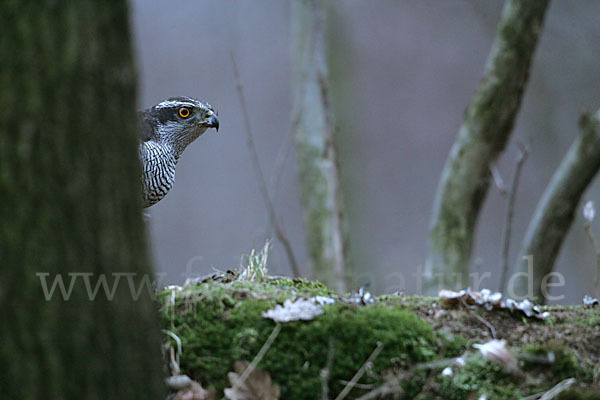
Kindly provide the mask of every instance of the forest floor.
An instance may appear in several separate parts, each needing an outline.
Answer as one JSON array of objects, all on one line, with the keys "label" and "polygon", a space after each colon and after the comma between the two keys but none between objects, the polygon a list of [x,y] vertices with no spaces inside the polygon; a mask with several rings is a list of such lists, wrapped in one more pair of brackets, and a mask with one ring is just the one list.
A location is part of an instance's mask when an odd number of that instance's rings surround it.
[{"label": "forest floor", "polygon": [[432,325],[434,329],[460,335],[471,342],[481,343],[495,336],[506,341],[509,347],[540,344],[558,344],[574,352],[583,363],[592,367],[600,364],[600,307],[568,306],[544,306],[539,308],[549,313],[548,317],[542,321],[515,314],[507,310],[488,310],[476,307],[459,307],[453,308],[443,307],[441,299],[430,297],[404,297],[400,296],[395,300],[390,296],[381,296],[389,304],[403,305]]},{"label": "forest floor", "polygon": [[[163,325],[166,333],[165,354],[171,375],[187,375],[204,387],[214,387],[194,399],[228,398],[233,399],[337,399],[364,399],[387,398],[416,399],[600,399],[600,307],[568,306],[542,307],[538,313],[528,317],[521,310],[462,301],[450,301],[446,298],[397,295],[387,295],[374,298],[365,292],[339,296],[318,282],[269,276],[243,271],[230,271],[201,279],[183,286],[167,288],[160,294]],[[172,395],[178,400],[186,397],[184,390]]]}]

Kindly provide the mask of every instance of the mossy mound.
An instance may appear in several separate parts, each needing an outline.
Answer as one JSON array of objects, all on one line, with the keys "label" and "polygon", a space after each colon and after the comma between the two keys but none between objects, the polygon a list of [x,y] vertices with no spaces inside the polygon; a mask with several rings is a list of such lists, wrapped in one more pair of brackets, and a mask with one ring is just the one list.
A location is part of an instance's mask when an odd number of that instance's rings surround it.
[{"label": "mossy mound", "polygon": [[[530,334],[560,325],[556,318],[534,322],[502,312],[486,312],[478,310],[443,310],[435,298],[398,296],[383,296],[373,304],[363,304],[359,301],[344,301],[321,284],[300,279],[262,277],[256,281],[241,280],[233,271],[181,288],[164,290],[160,295],[164,328],[180,339],[183,350],[179,363],[182,371],[205,386],[213,386],[221,393],[228,385],[227,376],[236,360],[252,361],[276,326],[272,320],[263,318],[262,313],[289,299],[330,296],[336,299],[336,303],[323,306],[324,313],[309,321],[297,321],[281,324],[281,330],[258,365],[259,369],[268,373],[281,390],[281,399],[321,399],[324,382],[333,398],[343,389],[379,345],[381,351],[346,398],[356,398],[383,384],[396,383],[396,398],[443,399],[466,399],[485,394],[488,399],[512,399],[549,389],[562,379],[575,376],[577,383],[573,388],[597,391],[600,371],[586,363],[600,356],[591,349],[579,347],[575,352],[563,340],[547,341],[547,334],[539,342],[534,336],[525,343],[509,343],[515,353],[519,353],[520,366],[525,372],[526,378],[505,372],[502,367],[485,360],[471,345],[476,342],[483,343],[490,337],[489,329],[479,321],[475,328],[470,313],[479,313],[481,319],[493,321],[503,336],[501,320],[509,324],[537,328],[517,331]],[[595,326],[589,326],[589,319],[598,317],[600,310],[576,312],[576,323],[595,331]],[[463,353],[466,364],[461,368],[455,368],[452,376],[442,376],[441,370]],[[550,351],[554,355],[551,363],[540,362]],[[331,367],[327,378],[322,378],[322,370],[327,366]],[[568,392],[573,396],[589,396],[578,392]]]}]

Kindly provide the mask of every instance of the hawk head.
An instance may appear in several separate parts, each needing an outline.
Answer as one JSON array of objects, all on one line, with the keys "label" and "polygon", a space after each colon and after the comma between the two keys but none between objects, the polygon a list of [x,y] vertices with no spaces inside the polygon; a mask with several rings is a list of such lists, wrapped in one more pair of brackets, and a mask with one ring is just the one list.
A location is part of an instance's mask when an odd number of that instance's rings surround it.
[{"label": "hawk head", "polygon": [[151,108],[144,111],[141,116],[142,140],[146,141],[151,140],[166,145],[172,146],[177,159],[186,147],[209,128],[219,129],[219,120],[212,106],[205,102],[189,97],[173,97],[163,101]]}]

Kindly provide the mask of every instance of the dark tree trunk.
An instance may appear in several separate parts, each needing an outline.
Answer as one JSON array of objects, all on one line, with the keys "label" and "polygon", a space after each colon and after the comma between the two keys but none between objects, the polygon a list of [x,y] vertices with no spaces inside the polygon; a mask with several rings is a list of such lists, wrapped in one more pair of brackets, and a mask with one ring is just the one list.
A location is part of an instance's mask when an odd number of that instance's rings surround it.
[{"label": "dark tree trunk", "polygon": [[[142,218],[140,167],[137,157],[135,82],[126,2],[81,0],[67,2],[7,0],[0,3],[0,235],[0,397],[7,399],[164,399],[159,347],[160,339],[150,289],[144,286],[138,298],[130,292],[130,283],[138,289],[144,277],[152,279]],[[114,297],[107,296],[101,286],[94,300],[90,300],[85,282],[88,278],[92,290],[103,273],[110,286],[118,278]],[[62,277],[67,290],[72,282],[72,292],[64,298],[58,286],[50,297],[44,291],[43,280],[50,291],[56,277]]]}]

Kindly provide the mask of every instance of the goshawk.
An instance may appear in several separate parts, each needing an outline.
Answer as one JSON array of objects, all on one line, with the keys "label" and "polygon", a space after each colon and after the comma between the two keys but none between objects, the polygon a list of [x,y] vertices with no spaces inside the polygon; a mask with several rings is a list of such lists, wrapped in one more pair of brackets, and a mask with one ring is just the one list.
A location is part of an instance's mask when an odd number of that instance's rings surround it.
[{"label": "goshawk", "polygon": [[139,113],[139,120],[141,136],[139,151],[143,169],[143,191],[144,207],[148,207],[160,201],[169,191],[172,187],[174,182],[176,165],[185,148],[209,128],[214,128],[218,131],[219,121],[212,106],[202,101],[187,97],[172,97],[144,111]]}]

